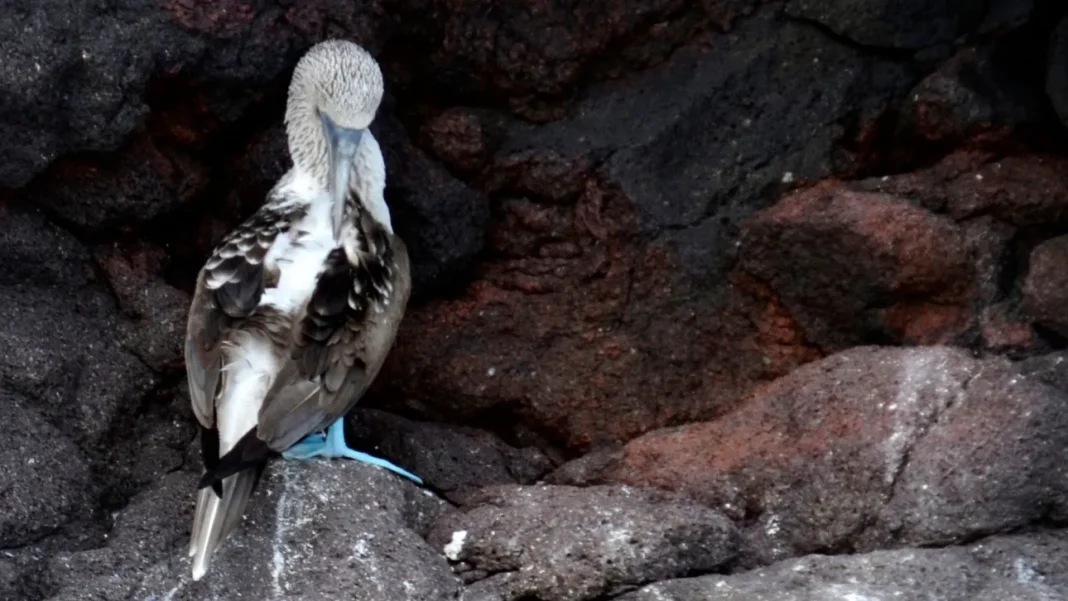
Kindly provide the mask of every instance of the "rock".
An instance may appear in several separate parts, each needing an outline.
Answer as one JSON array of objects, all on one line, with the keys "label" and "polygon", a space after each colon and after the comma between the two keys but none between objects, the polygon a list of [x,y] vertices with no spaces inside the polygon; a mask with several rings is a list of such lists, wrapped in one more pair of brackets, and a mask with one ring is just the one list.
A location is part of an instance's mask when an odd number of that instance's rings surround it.
[{"label": "rock", "polygon": [[467,572],[465,598],[508,601],[583,601],[615,595],[629,586],[699,571],[709,571],[725,564],[735,555],[736,530],[722,514],[689,502],[669,499],[655,493],[623,487],[597,487],[582,489],[560,486],[501,486],[487,488],[480,498],[470,500],[460,513],[444,514],[427,539]]},{"label": "rock", "polygon": [[129,142],[116,154],[104,158],[93,156],[62,160],[42,178],[27,189],[24,196],[34,200],[61,221],[86,233],[96,233],[103,229],[130,228],[175,210],[203,191],[207,184],[207,174],[203,165],[181,154],[165,154],[144,134]]},{"label": "rock", "polygon": [[1049,56],[1046,80],[1046,91],[1058,116],[1064,125],[1068,126],[1068,17],[1064,17],[1052,33],[1049,48]]},{"label": "rock", "polygon": [[[914,85],[898,63],[871,59],[796,24],[781,24],[770,7],[738,21],[730,35],[712,36],[681,48],[657,69],[588,87],[567,118],[540,126],[505,122],[488,146],[496,149],[477,179],[495,200],[486,245],[469,284],[449,296],[410,308],[382,377],[384,390],[426,418],[485,420],[507,441],[521,430],[537,433],[549,447],[581,453],[601,445],[620,443],[656,427],[712,417],[731,409],[749,388],[818,354],[788,322],[789,314],[765,335],[755,331],[749,311],[761,314],[774,299],[738,300],[731,271],[737,257],[738,224],[789,181],[823,179],[833,171],[835,150],[846,114],[876,117]],[[829,84],[817,91],[807,83],[815,79]],[[781,334],[785,342],[753,341]]]},{"label": "rock", "polygon": [[913,137],[904,139],[897,157],[899,164],[919,164],[920,156],[905,157],[908,152],[931,156],[969,140],[980,140],[987,144],[1007,138],[1017,130],[1045,127],[1048,121],[1044,95],[1018,67],[1020,57],[1012,53],[1006,42],[985,47],[969,47],[960,51],[925,78],[909,93],[901,108],[897,135]]},{"label": "rock", "polygon": [[346,436],[352,447],[383,456],[413,472],[450,501],[459,502],[468,494],[484,486],[509,483],[530,484],[550,470],[553,463],[535,447],[514,448],[488,432],[468,427],[412,421],[386,412],[368,409],[359,409],[350,415]]},{"label": "rock", "polygon": [[1015,357],[1042,350],[1041,341],[1029,321],[1020,315],[1021,311],[1015,305],[1008,302],[995,303],[984,309],[981,315],[981,334],[984,347],[993,352]]},{"label": "rock", "polygon": [[1068,236],[1061,236],[1046,241],[1037,246],[1031,253],[1028,271],[1023,283],[1023,302],[1027,311],[1037,322],[1056,331],[1064,336],[1068,336],[1068,276],[1063,268],[1068,257]]},{"label": "rock", "polygon": [[156,371],[175,373],[184,369],[182,350],[191,296],[163,281],[162,274],[168,258],[164,249],[145,244],[129,245],[114,244],[96,249],[96,259],[108,278],[111,289],[116,296],[120,307],[131,320],[121,325],[123,345]]},{"label": "rock", "polygon": [[[161,115],[161,137],[195,144],[206,132],[241,118],[257,95],[249,90],[264,89],[282,75],[306,47],[329,34],[350,36],[376,52],[383,39],[386,18],[372,6],[356,7],[327,0],[319,0],[289,10],[277,4],[213,3],[173,1],[150,3],[127,1],[101,6],[90,4],[69,5],[52,1],[11,8],[12,17],[3,24],[0,52],[6,59],[0,73],[2,89],[19,91],[0,101],[0,187],[22,187],[59,155],[87,151],[116,151],[144,117],[147,99]],[[122,205],[116,203],[91,214],[93,219],[110,214]],[[157,73],[155,94],[145,94],[150,79]],[[325,15],[331,15],[330,26],[338,29],[327,32]],[[191,96],[198,96],[193,110],[187,103]],[[168,86],[181,90],[181,94],[170,94]]]},{"label": "rock", "polygon": [[[51,533],[73,518],[84,513],[90,500],[89,485],[89,468],[82,454],[64,434],[44,421],[21,395],[0,388],[0,421],[5,427],[4,443],[0,457],[0,539],[0,547],[5,549],[24,545]],[[4,588],[3,574],[6,570],[0,570],[0,592]]]},{"label": "rock", "polygon": [[761,569],[729,576],[712,575],[657,583],[619,597],[617,601],[776,601],[890,599],[905,601],[918,601],[936,598],[943,601],[1024,601],[1057,600],[1068,597],[1068,580],[1065,576],[1065,555],[1068,551],[1068,538],[1062,532],[1039,532],[1033,534],[990,538],[969,546],[940,549],[906,549],[837,557],[815,555],[783,562]]},{"label": "rock", "polygon": [[986,6],[965,0],[938,0],[934,2],[923,0],[883,0],[876,2],[861,0],[789,0],[785,12],[792,17],[818,23],[837,34],[861,45],[906,50],[917,50],[939,45],[948,45],[964,34],[974,31],[982,24],[987,12]]},{"label": "rock", "polygon": [[[678,0],[656,0],[652,2],[596,0],[578,5],[562,2],[545,2],[532,11],[523,1],[478,0],[459,11],[446,0],[413,0],[401,6],[400,17],[407,26],[399,39],[420,53],[422,61],[407,61],[400,84],[421,91],[431,86],[449,97],[482,97],[488,93],[509,98],[512,109],[529,118],[543,119],[559,112],[548,110],[534,98],[564,95],[592,75],[613,74],[625,68],[647,66],[662,60],[670,51],[713,23],[727,29],[736,18],[749,12],[759,4],[752,0],[694,4]],[[657,24],[653,35],[642,35],[651,24]]]},{"label": "rock", "polygon": [[1032,377],[1067,394],[1068,394],[1068,370],[1064,361],[1068,361],[1068,352],[1060,351],[1029,358],[1021,361],[1016,364],[1021,373],[1028,377]]},{"label": "rock", "polygon": [[442,503],[382,469],[349,461],[279,462],[271,463],[248,507],[245,520],[214,557],[209,573],[199,583],[191,581],[186,553],[195,487],[195,475],[181,472],[165,478],[160,486],[142,495],[116,519],[115,532],[106,548],[66,554],[53,560],[50,571],[59,588],[51,601],[122,598],[186,600],[212,598],[269,598],[289,594],[331,601],[394,598],[442,601],[455,597],[459,583],[443,557],[420,538],[419,531],[442,510]]},{"label": "rock", "polygon": [[408,140],[400,123],[383,117],[375,129],[386,163],[388,177],[386,195],[397,232],[407,243],[412,260],[413,294],[417,299],[435,290],[455,286],[456,279],[470,268],[475,256],[482,251],[489,218],[489,207],[486,199],[450,174],[444,168],[430,160]]},{"label": "rock", "polygon": [[650,433],[627,444],[615,460],[593,463],[599,474],[585,474],[573,467],[559,473],[588,481],[651,485],[686,493],[747,523],[741,565],[753,566],[808,553],[866,551],[900,545],[938,545],[1009,530],[1064,513],[1068,499],[1068,485],[1064,479],[1068,414],[1065,395],[1033,376],[1024,376],[1004,359],[975,360],[960,350],[944,347],[900,348],[859,347],[804,366],[758,391],[746,405],[720,420]]},{"label": "rock", "polygon": [[[962,300],[975,278],[964,236],[953,222],[893,196],[853,192],[839,188],[822,186],[790,194],[746,223],[741,241],[741,269],[768,284],[803,328],[807,340],[830,352],[863,342],[872,330],[927,333],[930,342],[946,342],[972,325]],[[916,303],[930,302],[934,309]]]},{"label": "rock", "polygon": [[421,132],[421,138],[437,158],[452,168],[472,171],[482,166],[488,158],[487,140],[482,124],[475,113],[458,108],[451,108],[435,116],[423,125]]},{"label": "rock", "polygon": [[0,558],[0,599],[18,599],[18,581],[21,576],[19,568],[12,562]]},{"label": "rock", "polygon": [[989,153],[960,151],[948,156],[929,168],[892,176],[866,179],[847,185],[860,190],[875,191],[910,199],[936,212],[944,213],[956,221],[964,221],[987,215],[1017,227],[1029,227],[1057,221],[1068,207],[1068,160],[1060,156],[1045,154],[1025,154],[1000,158]]},{"label": "rock", "polygon": [[123,322],[108,291],[93,280],[89,254],[68,234],[46,222],[39,214],[3,205],[0,216],[6,227],[0,241],[0,258],[5,266],[0,279],[0,321],[8,325],[0,333],[0,379],[30,399],[32,404],[49,422],[75,439],[86,451],[95,451],[94,445],[104,437],[126,402],[133,402],[157,384],[155,376],[138,359],[124,350],[116,338]]},{"label": "rock", "polygon": [[173,472],[161,478],[152,486],[132,498],[127,506],[116,515],[105,547],[79,551],[63,550],[51,558],[47,567],[47,579],[54,590],[79,593],[88,596],[109,592],[119,598],[128,593],[133,582],[137,582],[143,571],[164,560],[177,549],[187,547],[193,507],[192,496],[198,479],[190,472]]}]

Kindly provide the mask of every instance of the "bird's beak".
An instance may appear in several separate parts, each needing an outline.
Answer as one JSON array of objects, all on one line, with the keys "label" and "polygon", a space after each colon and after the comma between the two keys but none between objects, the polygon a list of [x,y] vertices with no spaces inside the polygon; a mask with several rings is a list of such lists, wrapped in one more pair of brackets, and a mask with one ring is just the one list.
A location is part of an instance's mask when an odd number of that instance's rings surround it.
[{"label": "bird's beak", "polygon": [[329,148],[329,167],[328,180],[329,190],[333,202],[332,221],[336,238],[340,236],[341,224],[354,157],[365,130],[345,128],[337,125],[324,113],[320,113]]}]

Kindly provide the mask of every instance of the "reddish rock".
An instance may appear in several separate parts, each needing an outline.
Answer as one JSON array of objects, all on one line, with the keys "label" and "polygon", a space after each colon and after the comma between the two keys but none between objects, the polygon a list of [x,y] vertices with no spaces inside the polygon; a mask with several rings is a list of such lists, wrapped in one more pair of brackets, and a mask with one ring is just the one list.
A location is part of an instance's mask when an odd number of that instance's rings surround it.
[{"label": "reddish rock", "polygon": [[877,191],[908,198],[960,221],[987,214],[1013,226],[1030,226],[1059,221],[1068,209],[1068,158],[1053,155],[1025,154],[1000,158],[990,153],[978,151],[960,151],[948,156],[932,167],[891,177],[875,178],[850,184],[859,189]]},{"label": "reddish rock", "polygon": [[1024,307],[1036,321],[1068,337],[1068,271],[1065,267],[1068,263],[1068,236],[1062,236],[1043,242],[1031,252],[1029,269],[1023,284]]},{"label": "reddish rock", "polygon": [[22,193],[27,198],[43,206],[64,221],[90,231],[120,227],[129,228],[148,221],[189,202],[206,188],[208,179],[204,165],[180,153],[161,150],[149,136],[143,133],[130,141],[118,154],[102,159],[98,157],[74,157],[57,162],[46,177],[41,178]]},{"label": "reddish rock", "polygon": [[588,466],[594,473],[573,466],[561,471],[554,481],[621,482],[682,491],[748,524],[745,562],[760,563],[813,552],[851,552],[907,544],[941,544],[1019,527],[1068,510],[1068,410],[1068,398],[1036,377],[1024,376],[1004,359],[976,360],[959,350],[943,347],[896,349],[861,347],[811,363],[757,392],[741,409],[719,420],[650,433],[631,442],[610,461],[602,457]]},{"label": "reddish rock", "polygon": [[1034,330],[1029,322],[1015,314],[1014,307],[1007,302],[1000,302],[992,305],[984,309],[981,316],[981,333],[984,347],[991,351],[1001,353],[1012,353],[1024,351],[1034,348],[1038,341]]},{"label": "reddish rock", "polygon": [[[563,95],[592,70],[612,72],[612,67],[650,64],[662,59],[673,49],[713,23],[726,27],[737,17],[757,7],[762,0],[732,0],[728,2],[687,3],[682,0],[627,1],[597,0],[582,2],[545,1],[533,3],[522,0],[421,0],[406,3],[401,10],[414,44],[427,50],[423,57],[426,72],[412,75],[425,81],[437,82],[451,93],[484,93],[488,90],[513,99],[513,108],[530,117],[540,112],[537,103],[524,98],[529,95]],[[612,60],[597,64],[597,59],[612,55]]]},{"label": "reddish rock", "polygon": [[187,0],[169,0],[162,5],[176,21],[189,28],[199,30],[212,35],[233,35],[240,32],[247,23],[252,20],[255,15],[254,6],[246,0],[223,0],[219,1]]},{"label": "reddish rock", "polygon": [[421,132],[423,141],[436,156],[452,168],[468,171],[472,171],[480,167],[488,157],[487,141],[482,124],[474,113],[457,108],[445,110],[423,124]]},{"label": "reddish rock", "polygon": [[791,194],[749,220],[742,233],[739,267],[774,290],[792,316],[801,324],[808,340],[824,350],[840,349],[863,341],[868,332],[880,329],[879,322],[909,338],[938,341],[965,328],[969,319],[961,308],[935,311],[912,304],[918,297],[937,304],[960,305],[973,280],[973,268],[962,232],[952,221],[931,213],[903,199],[882,194],[855,192],[830,184]]},{"label": "reddish rock", "polygon": [[120,323],[120,337],[124,346],[157,372],[177,372],[183,370],[182,348],[190,300],[190,295],[166,283],[161,274],[168,260],[165,249],[145,244],[124,245],[115,244],[98,248],[95,253],[97,261],[103,270],[123,312],[132,320]]},{"label": "reddish rock", "polygon": [[477,280],[458,298],[411,307],[381,378],[383,391],[431,415],[484,419],[512,437],[526,430],[547,438],[550,443],[583,450],[601,443],[624,441],[651,428],[716,415],[732,405],[757,372],[764,372],[756,343],[740,341],[752,329],[747,322],[695,294],[668,247],[638,243],[634,216],[624,197],[591,179],[575,205],[537,203],[518,199],[502,204],[489,239],[493,259],[482,262]]}]

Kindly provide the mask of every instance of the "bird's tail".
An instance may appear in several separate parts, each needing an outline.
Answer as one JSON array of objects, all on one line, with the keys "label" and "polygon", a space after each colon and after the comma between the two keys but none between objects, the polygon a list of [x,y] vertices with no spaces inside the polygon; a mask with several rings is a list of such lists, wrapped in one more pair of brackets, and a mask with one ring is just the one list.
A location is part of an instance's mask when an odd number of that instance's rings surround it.
[{"label": "bird's tail", "polygon": [[276,369],[276,358],[270,344],[248,332],[234,331],[231,335],[232,341],[224,346],[224,355],[227,359],[216,405],[216,422],[213,428],[204,428],[201,433],[205,472],[200,482],[189,551],[193,559],[192,574],[194,580],[198,580],[207,572],[214,550],[239,526],[248,501],[260,478],[270,450],[257,436],[258,413],[273,380]]},{"label": "bird's tail", "polygon": [[217,495],[212,486],[201,488],[198,493],[196,510],[190,545],[189,554],[193,559],[192,574],[193,580],[199,580],[207,571],[213,553],[220,543],[227,538],[241,521],[245,508],[257,482],[260,470],[256,468],[249,468],[227,477],[221,481],[222,495]]}]

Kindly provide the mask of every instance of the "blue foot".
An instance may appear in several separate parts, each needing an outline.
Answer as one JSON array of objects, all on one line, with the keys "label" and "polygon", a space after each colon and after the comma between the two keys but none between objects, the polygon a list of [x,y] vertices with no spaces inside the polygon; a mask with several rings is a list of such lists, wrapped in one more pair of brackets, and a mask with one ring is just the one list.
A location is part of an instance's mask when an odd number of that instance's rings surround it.
[{"label": "blue foot", "polygon": [[384,459],[351,449],[347,446],[344,436],[344,419],[340,418],[331,424],[325,434],[320,432],[312,433],[282,453],[283,457],[287,459],[308,459],[318,456],[329,458],[347,458],[388,469],[421,485],[423,481],[418,477]]}]

